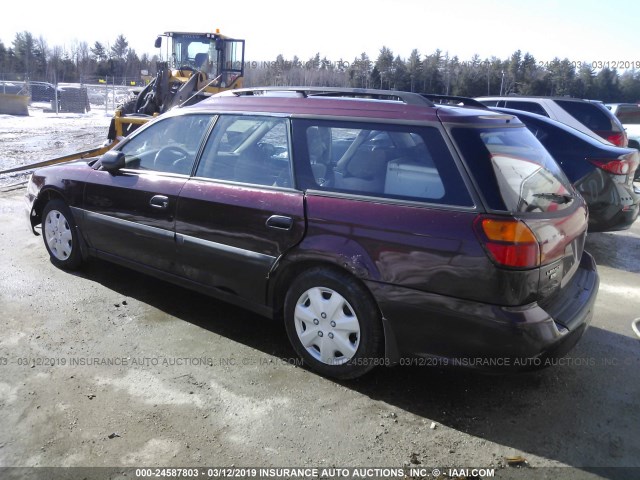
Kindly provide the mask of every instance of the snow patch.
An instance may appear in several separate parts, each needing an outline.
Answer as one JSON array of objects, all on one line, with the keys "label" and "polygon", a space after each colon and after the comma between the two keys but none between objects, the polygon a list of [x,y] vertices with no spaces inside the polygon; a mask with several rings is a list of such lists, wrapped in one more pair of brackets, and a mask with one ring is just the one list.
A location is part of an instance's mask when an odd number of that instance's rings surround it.
[{"label": "snow patch", "polygon": [[152,465],[156,464],[158,458],[167,459],[175,457],[180,450],[180,443],[176,441],[168,439],[161,439],[155,438],[148,441],[142,448],[135,452],[132,452],[122,457],[122,464],[129,466]]},{"label": "snow patch", "polygon": [[20,387],[12,387],[9,383],[0,382],[0,403],[5,404],[11,404],[15,402],[17,398],[17,393]]},{"label": "snow patch", "polygon": [[95,377],[96,383],[100,386],[110,386],[117,389],[126,391],[130,396],[140,398],[145,404],[182,405],[193,405],[199,408],[204,407],[204,402],[200,395],[186,393],[174,388],[170,388],[155,376],[150,373],[142,371],[129,371],[126,376],[120,378],[102,377]]},{"label": "snow patch", "polygon": [[604,283],[600,283],[599,293],[604,293],[622,296],[628,299],[629,297],[636,298],[640,299],[640,287],[631,286],[627,285],[613,285]]}]

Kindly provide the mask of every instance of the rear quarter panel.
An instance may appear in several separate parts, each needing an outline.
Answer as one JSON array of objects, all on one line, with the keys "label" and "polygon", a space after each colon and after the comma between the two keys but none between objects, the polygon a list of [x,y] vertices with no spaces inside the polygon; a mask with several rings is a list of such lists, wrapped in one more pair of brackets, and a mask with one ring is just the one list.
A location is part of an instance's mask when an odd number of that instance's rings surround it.
[{"label": "rear quarter panel", "polygon": [[495,268],[474,233],[473,224],[478,212],[454,210],[440,207],[389,203],[365,199],[346,198],[310,193],[306,197],[307,231],[304,239],[286,258],[286,262],[293,263],[312,260],[331,264],[346,270],[364,281],[373,281],[453,297],[505,305],[518,305],[535,300],[540,272],[536,269],[524,273]]}]

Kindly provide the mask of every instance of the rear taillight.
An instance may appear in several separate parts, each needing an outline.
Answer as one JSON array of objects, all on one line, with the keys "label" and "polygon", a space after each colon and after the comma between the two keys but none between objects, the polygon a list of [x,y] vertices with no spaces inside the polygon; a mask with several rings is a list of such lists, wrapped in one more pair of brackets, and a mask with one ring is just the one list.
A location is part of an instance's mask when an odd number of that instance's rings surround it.
[{"label": "rear taillight", "polygon": [[614,175],[625,175],[633,174],[638,167],[638,155],[634,151],[633,153],[622,156],[614,160],[605,159],[601,160],[597,159],[590,159],[589,161],[597,167]]},{"label": "rear taillight", "polygon": [[517,268],[532,268],[540,265],[540,250],[538,242],[532,231],[524,222],[513,219],[502,219],[481,216],[474,222],[474,227],[479,238],[494,261],[503,266]]},{"label": "rear taillight", "polygon": [[590,162],[599,168],[613,174],[618,175],[627,175],[630,170],[630,166],[628,161],[624,160],[590,160]]},{"label": "rear taillight", "polygon": [[627,140],[626,136],[624,132],[619,132],[621,133],[614,133],[607,136],[606,139],[613,144],[620,147],[626,147],[627,145]]}]

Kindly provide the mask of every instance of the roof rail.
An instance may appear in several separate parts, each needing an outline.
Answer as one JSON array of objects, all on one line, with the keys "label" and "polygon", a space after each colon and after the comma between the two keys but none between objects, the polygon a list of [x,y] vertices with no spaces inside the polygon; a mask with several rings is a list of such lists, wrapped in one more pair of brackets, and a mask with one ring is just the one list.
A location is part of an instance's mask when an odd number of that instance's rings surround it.
[{"label": "roof rail", "polygon": [[421,95],[434,103],[441,104],[450,104],[474,107],[485,109],[487,109],[487,107],[479,101],[469,97],[449,95],[429,94],[423,93]]},{"label": "roof rail", "polygon": [[291,86],[284,87],[257,87],[237,89],[223,92],[215,96],[240,96],[263,95],[272,92],[292,92],[304,97],[320,96],[329,97],[364,98],[383,100],[388,100],[399,101],[411,105],[434,106],[434,103],[421,94],[409,92],[390,90],[367,89],[355,88],[329,87]]}]

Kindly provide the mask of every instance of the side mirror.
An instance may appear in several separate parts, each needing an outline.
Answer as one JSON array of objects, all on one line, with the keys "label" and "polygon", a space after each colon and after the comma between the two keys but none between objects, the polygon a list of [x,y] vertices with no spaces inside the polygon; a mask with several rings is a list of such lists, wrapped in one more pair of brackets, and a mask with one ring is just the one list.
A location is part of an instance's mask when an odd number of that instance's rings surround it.
[{"label": "side mirror", "polygon": [[159,35],[156,39],[154,44],[155,48],[160,48],[162,43],[162,37],[160,36]]},{"label": "side mirror", "polygon": [[104,170],[111,172],[119,169],[125,167],[125,155],[123,152],[116,150],[110,150],[103,154],[101,158],[100,163]]}]

